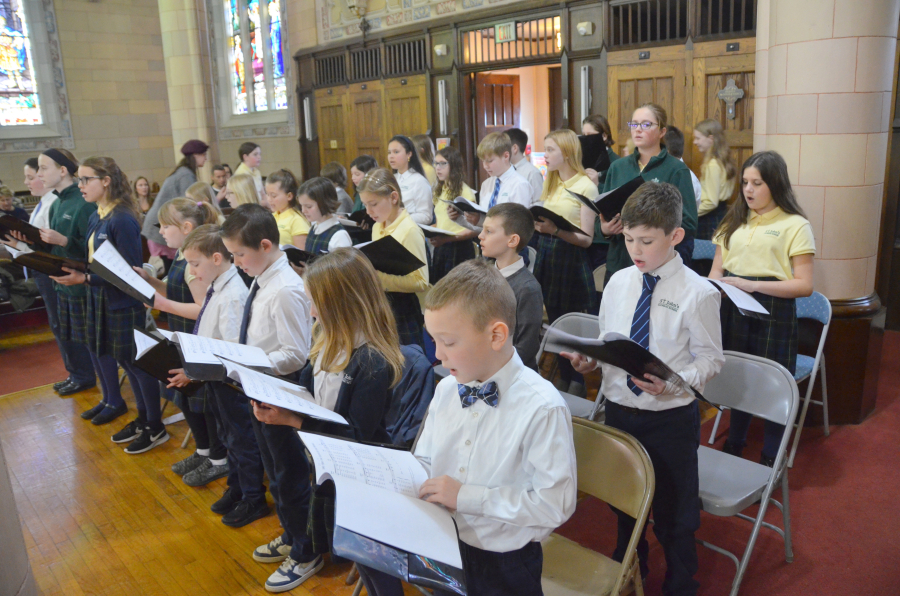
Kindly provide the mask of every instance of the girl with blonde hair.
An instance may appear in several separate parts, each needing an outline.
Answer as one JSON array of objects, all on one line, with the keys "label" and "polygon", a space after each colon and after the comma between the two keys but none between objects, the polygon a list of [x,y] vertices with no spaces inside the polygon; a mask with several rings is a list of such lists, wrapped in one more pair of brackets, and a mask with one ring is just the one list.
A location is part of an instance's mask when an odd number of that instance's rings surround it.
[{"label": "girl with blonde hair", "polygon": [[233,209],[243,204],[259,204],[260,202],[255,182],[253,177],[247,174],[236,174],[229,179],[226,185],[225,197],[228,202],[229,206]]},{"label": "girl with blonde hair", "polygon": [[697,124],[693,132],[693,142],[704,155],[700,178],[702,193],[701,203],[698,208],[698,225],[697,238],[711,240],[719,224],[725,216],[728,208],[727,202],[734,192],[737,179],[737,171],[730,154],[730,149],[721,125],[717,120],[707,119]]}]

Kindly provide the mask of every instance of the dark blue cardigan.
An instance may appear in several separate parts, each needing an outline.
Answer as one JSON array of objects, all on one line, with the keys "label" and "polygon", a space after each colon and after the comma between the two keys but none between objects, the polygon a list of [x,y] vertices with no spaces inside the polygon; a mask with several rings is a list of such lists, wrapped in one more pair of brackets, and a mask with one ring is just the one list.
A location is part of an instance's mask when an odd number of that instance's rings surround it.
[{"label": "dark blue cardigan", "polygon": [[[98,250],[104,242],[110,241],[128,264],[137,267],[142,267],[143,250],[140,235],[141,229],[140,222],[123,207],[117,207],[106,218],[101,219],[97,212],[92,213],[89,220],[87,238],[94,236],[94,251]],[[90,275],[90,283],[92,287],[101,288],[105,291],[107,299],[107,309],[116,310],[143,304],[107,282],[97,275]]]}]

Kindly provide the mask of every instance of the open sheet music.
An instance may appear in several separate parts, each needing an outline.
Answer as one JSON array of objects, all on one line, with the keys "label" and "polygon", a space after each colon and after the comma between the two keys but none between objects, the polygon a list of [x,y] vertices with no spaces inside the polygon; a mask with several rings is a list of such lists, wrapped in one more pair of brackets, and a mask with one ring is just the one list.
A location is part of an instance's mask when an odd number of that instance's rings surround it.
[{"label": "open sheet music", "polygon": [[336,497],[336,526],[372,539],[408,553],[423,556],[462,570],[456,526],[451,514],[444,508],[418,498],[419,487],[428,477],[425,470],[412,453],[355,443],[302,432],[299,435],[314,458],[318,484],[328,479],[335,481]]},{"label": "open sheet music", "polygon": [[629,338],[619,333],[609,332],[601,339],[588,339],[572,335],[545,325],[547,340],[567,351],[573,351],[621,369],[633,377],[644,380],[648,374],[675,384],[702,401],[709,403],[698,391],[688,384],[674,371],[659,358]]},{"label": "open sheet music", "polygon": [[200,364],[222,364],[220,357],[239,362],[248,366],[268,368],[272,366],[271,361],[261,348],[180,332],[176,332],[172,340],[179,344],[185,362]]},{"label": "open sheet music", "polygon": [[92,262],[90,266],[90,271],[125,293],[142,302],[152,306],[156,290],[146,281],[130,266],[116,249],[111,242],[107,241],[102,244],[94,253]]},{"label": "open sheet music", "polygon": [[422,229],[424,234],[426,238],[445,237],[453,237],[456,235],[454,233],[432,226],[419,223],[418,226]]},{"label": "open sheet music", "polygon": [[292,384],[272,376],[252,370],[228,360],[223,360],[228,377],[240,383],[243,391],[249,398],[272,405],[290,410],[306,416],[340,424],[349,424],[344,417],[315,403],[312,395],[301,386]]},{"label": "open sheet music", "polygon": [[716,279],[708,279],[712,284],[722,291],[725,295],[734,305],[742,315],[763,319],[772,319],[770,313],[750,294],[734,286],[724,283]]},{"label": "open sheet music", "polygon": [[[133,333],[136,352],[134,365],[162,383],[168,384],[168,380],[172,375],[169,371],[177,369],[185,369],[185,374],[189,376],[176,345],[164,338],[158,337],[142,329],[134,328]],[[203,385],[198,382],[192,382],[187,385],[178,389],[183,395],[194,395]]]},{"label": "open sheet music", "polygon": [[488,209],[463,197],[458,197],[451,201],[444,199],[440,199],[444,202],[450,205],[459,211],[467,213],[472,213],[487,214]]}]

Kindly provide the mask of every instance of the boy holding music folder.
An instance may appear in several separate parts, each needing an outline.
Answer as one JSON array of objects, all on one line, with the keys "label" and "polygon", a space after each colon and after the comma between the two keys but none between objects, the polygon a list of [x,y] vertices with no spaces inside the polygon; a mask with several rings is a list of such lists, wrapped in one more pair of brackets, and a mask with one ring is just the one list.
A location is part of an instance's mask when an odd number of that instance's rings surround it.
[{"label": "boy holding music folder", "polygon": [[[706,382],[718,373],[724,363],[720,318],[720,295],[718,289],[684,265],[675,247],[685,235],[681,225],[682,199],[677,187],[667,183],[646,182],[629,198],[621,212],[625,245],[635,265],[616,272],[605,287],[599,313],[600,338],[612,331],[626,336],[659,358],[680,377],[667,382],[655,376],[631,377],[622,369],[603,363],[602,393],[607,397],[606,424],[635,436],[647,450],[656,473],[656,490],[653,501],[654,530],[663,548],[667,566],[663,594],[695,595],[699,584],[693,579],[698,567],[694,534],[700,523],[698,455],[700,422],[698,406],[690,386],[702,391]],[[618,511],[618,540],[613,560],[622,561],[636,520]],[[581,374],[596,369],[599,363],[578,353],[563,353]],[[647,574],[648,543],[643,536],[637,547],[642,576]]]},{"label": "boy holding music folder", "polygon": [[[494,265],[482,260],[470,260],[456,267],[431,290],[425,302],[426,327],[435,340],[436,354],[451,374],[438,385],[414,453],[430,475],[419,487],[419,497],[452,510],[458,530],[467,593],[482,596],[541,595],[542,552],[540,542],[574,513],[576,492],[576,463],[570,412],[553,385],[523,364],[511,342],[516,320],[516,300],[512,289]],[[399,596],[404,592],[398,578],[362,565],[358,566],[370,595]]]}]

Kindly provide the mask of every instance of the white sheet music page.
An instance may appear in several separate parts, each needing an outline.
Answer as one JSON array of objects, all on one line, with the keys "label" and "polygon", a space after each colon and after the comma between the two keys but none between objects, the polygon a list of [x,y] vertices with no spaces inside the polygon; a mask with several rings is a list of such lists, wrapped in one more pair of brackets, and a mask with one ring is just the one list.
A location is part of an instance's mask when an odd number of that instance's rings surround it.
[{"label": "white sheet music page", "polygon": [[252,370],[230,361],[222,360],[229,377],[241,383],[244,393],[251,398],[272,405],[284,408],[307,416],[342,424],[350,424],[342,416],[315,403],[310,399],[306,399],[286,390],[285,386],[290,384],[271,376]]},{"label": "white sheet music page", "polygon": [[94,252],[93,259],[118,277],[127,284],[136,290],[149,301],[155,296],[155,289],[147,282],[129,265],[115,248],[111,242],[105,242]]},{"label": "white sheet music page", "polygon": [[319,483],[328,476],[348,478],[372,486],[418,498],[419,486],[429,478],[424,468],[410,452],[367,445],[301,432],[300,436],[316,463],[317,479]]},{"label": "white sheet music page", "polygon": [[136,351],[135,360],[140,358],[159,343],[149,336],[135,329],[133,332]]},{"label": "white sheet music page", "polygon": [[709,279],[709,281],[722,290],[734,304],[737,308],[748,311],[760,313],[766,315],[770,314],[752,295],[732,285],[723,283],[716,279]]},{"label": "white sheet music page", "polygon": [[184,357],[187,362],[197,363],[220,364],[219,356],[236,362],[240,362],[247,366],[255,366],[268,368],[272,366],[270,360],[261,348],[214,339],[181,332],[176,332],[175,336],[176,340],[181,346]]}]

